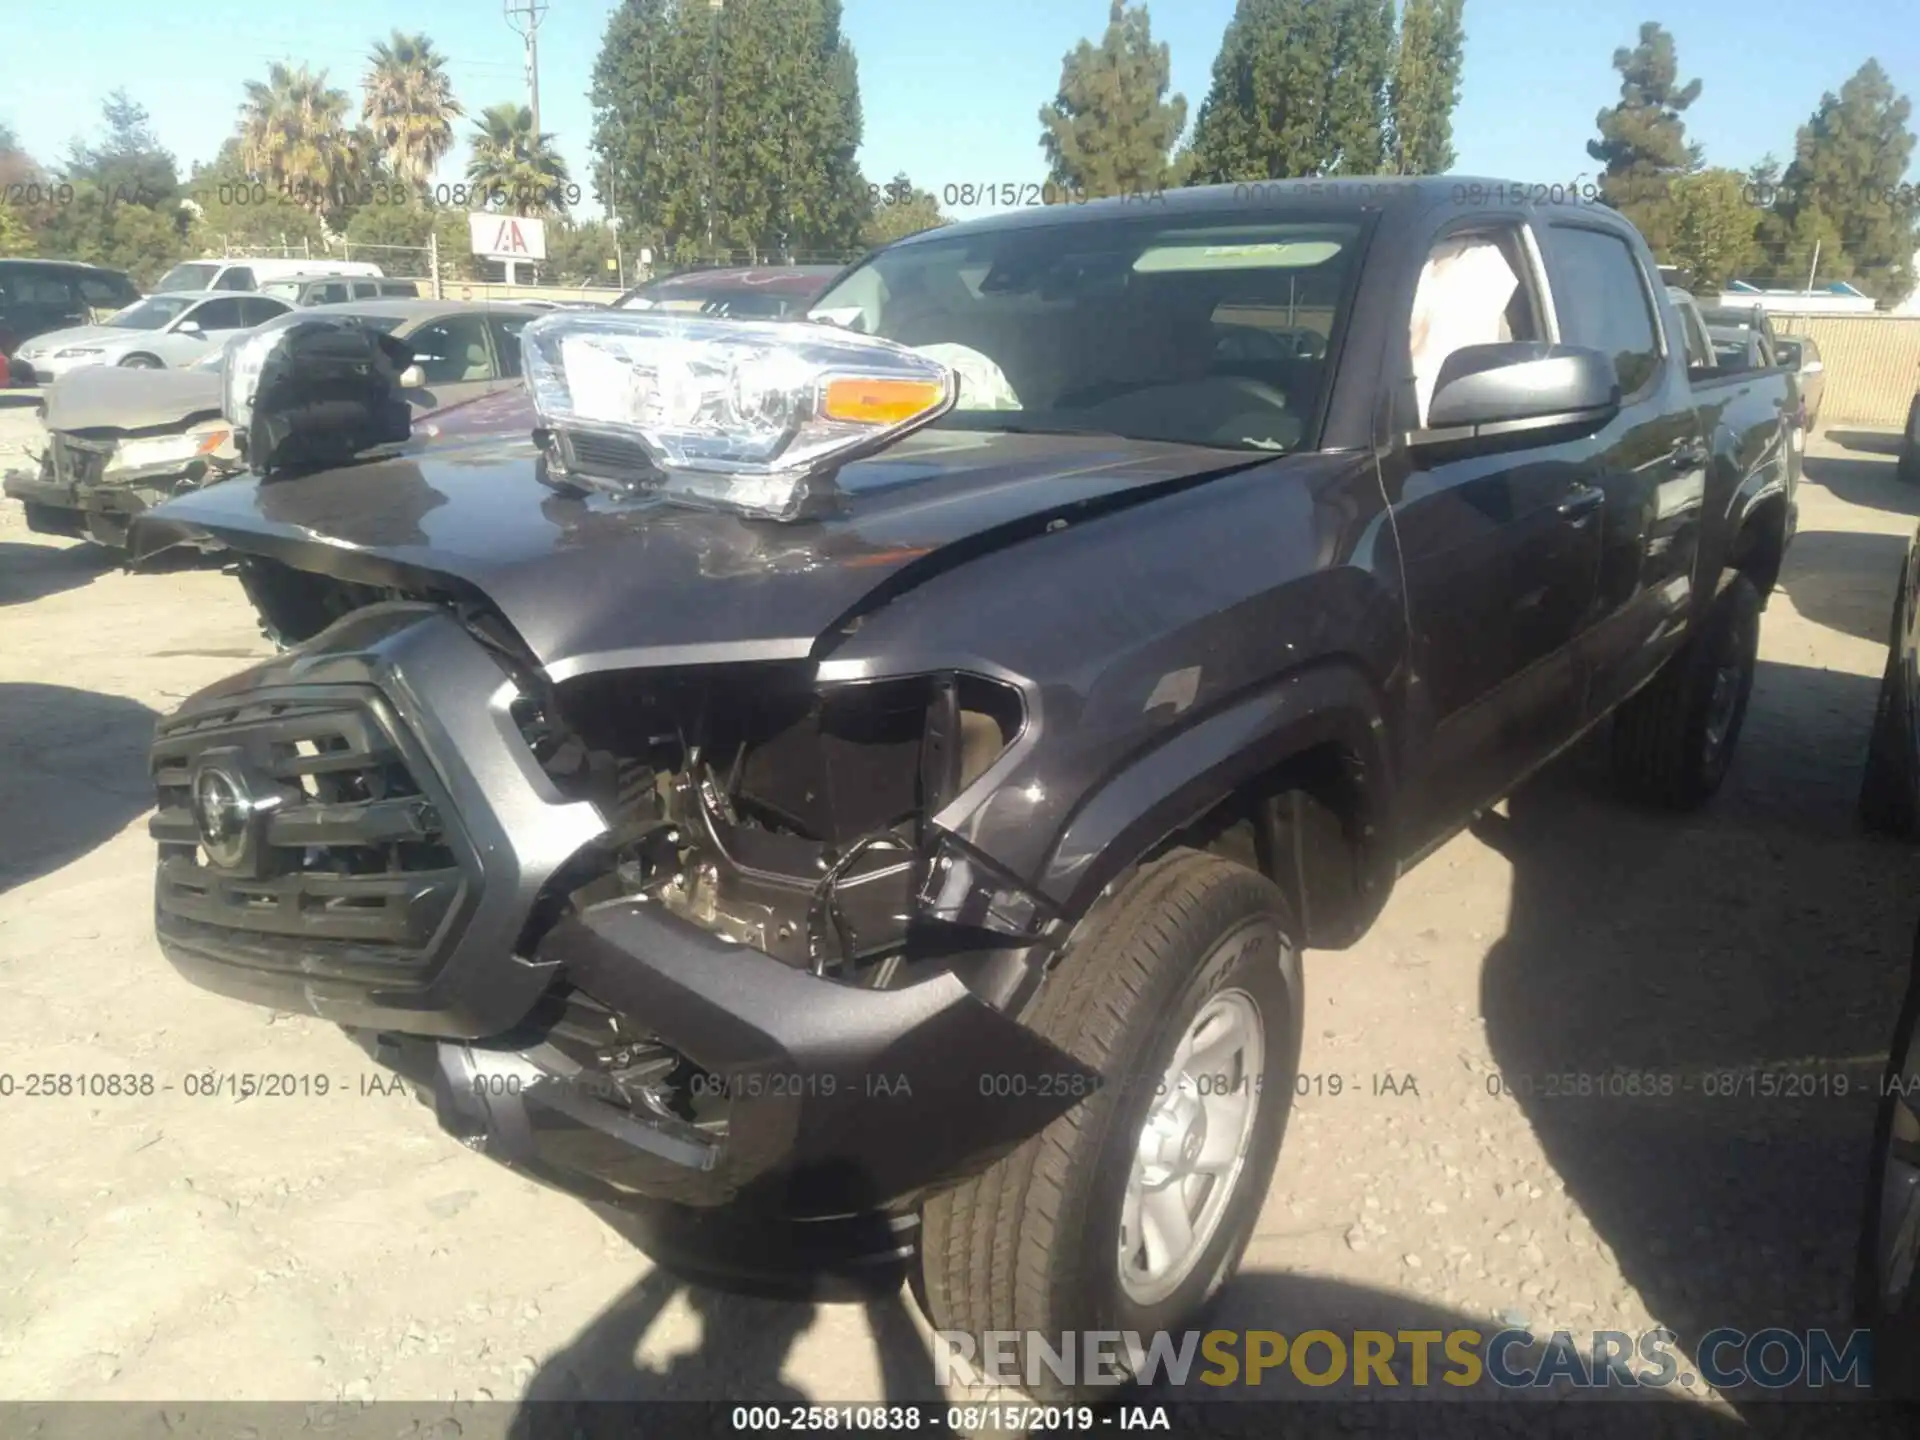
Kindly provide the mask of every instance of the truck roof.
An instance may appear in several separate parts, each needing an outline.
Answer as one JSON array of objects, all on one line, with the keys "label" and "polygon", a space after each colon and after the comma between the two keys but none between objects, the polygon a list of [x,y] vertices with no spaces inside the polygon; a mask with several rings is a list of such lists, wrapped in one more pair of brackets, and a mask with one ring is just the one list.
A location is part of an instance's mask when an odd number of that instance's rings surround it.
[{"label": "truck roof", "polygon": [[1210,214],[1236,210],[1258,213],[1305,214],[1366,211],[1419,213],[1448,202],[1464,210],[1500,207],[1502,201],[1545,209],[1574,211],[1624,229],[1627,222],[1599,203],[1549,199],[1546,185],[1534,187],[1540,195],[1525,194],[1519,182],[1460,175],[1434,176],[1370,176],[1261,180],[1147,191],[1080,202],[1033,204],[928,230],[895,242],[896,247],[932,243],[958,235],[1062,224],[1109,222],[1121,218]]}]

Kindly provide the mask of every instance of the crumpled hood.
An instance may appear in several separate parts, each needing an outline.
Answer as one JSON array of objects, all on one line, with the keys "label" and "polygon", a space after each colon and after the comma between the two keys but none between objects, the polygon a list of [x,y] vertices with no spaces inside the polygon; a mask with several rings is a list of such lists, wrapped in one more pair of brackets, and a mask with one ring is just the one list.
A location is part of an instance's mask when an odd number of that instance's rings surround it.
[{"label": "crumpled hood", "polygon": [[129,543],[135,561],[198,534],[311,571],[377,586],[460,593],[492,603],[556,681],[595,670],[652,665],[805,658],[855,613],[977,553],[1015,543],[1045,544],[1045,531],[1206,478],[1288,461],[1273,456],[1108,437],[934,431],[914,435],[880,455],[842,467],[842,512],[822,519],[785,523],[696,508],[657,495],[564,494],[537,478],[535,445],[525,438],[430,444],[397,458],[295,479],[242,478],[173,499],[139,519]]},{"label": "crumpled hood", "polygon": [[45,425],[50,430],[74,431],[100,429],[130,431],[184,424],[192,419],[219,414],[221,406],[221,378],[218,372],[201,372],[179,369],[128,369],[117,366],[85,366],[53,381],[44,391]]}]

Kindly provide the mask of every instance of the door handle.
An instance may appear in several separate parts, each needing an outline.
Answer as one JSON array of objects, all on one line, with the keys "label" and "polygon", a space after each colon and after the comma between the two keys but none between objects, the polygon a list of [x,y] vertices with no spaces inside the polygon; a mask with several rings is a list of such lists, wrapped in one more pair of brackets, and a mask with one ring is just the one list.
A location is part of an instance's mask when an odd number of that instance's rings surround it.
[{"label": "door handle", "polygon": [[1606,494],[1601,488],[1590,486],[1581,486],[1571,491],[1556,507],[1557,513],[1564,519],[1575,524],[1583,523],[1602,506]]}]

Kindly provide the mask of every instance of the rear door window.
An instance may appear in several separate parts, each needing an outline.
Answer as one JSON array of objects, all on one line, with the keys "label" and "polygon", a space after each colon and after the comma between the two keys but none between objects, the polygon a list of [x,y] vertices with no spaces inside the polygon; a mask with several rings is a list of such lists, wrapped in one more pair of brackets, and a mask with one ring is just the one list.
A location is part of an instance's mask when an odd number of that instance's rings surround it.
[{"label": "rear door window", "polygon": [[199,324],[202,330],[207,332],[245,328],[248,323],[241,317],[243,301],[236,297],[219,299],[204,302],[192,310],[188,318]]},{"label": "rear door window", "polygon": [[357,299],[376,298],[381,292],[381,288],[378,282],[367,280],[357,280],[352,283],[353,296]]},{"label": "rear door window", "polygon": [[243,326],[250,328],[267,322],[287,312],[290,307],[282,301],[272,297],[255,295],[242,298],[237,301]]},{"label": "rear door window", "polygon": [[1657,377],[1662,356],[1652,297],[1633,250],[1623,238],[1609,231],[1557,224],[1547,229],[1549,276],[1565,342],[1599,350],[1613,359],[1623,397],[1636,396]]}]

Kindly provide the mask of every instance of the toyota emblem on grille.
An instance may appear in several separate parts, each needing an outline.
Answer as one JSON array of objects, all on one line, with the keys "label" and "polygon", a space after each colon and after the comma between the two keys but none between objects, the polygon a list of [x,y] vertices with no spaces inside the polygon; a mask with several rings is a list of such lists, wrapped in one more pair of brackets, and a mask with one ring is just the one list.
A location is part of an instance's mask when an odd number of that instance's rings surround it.
[{"label": "toyota emblem on grille", "polygon": [[254,818],[261,808],[239,774],[214,764],[199,771],[192,785],[192,808],[202,845],[212,863],[224,868],[237,868],[245,859]]}]

